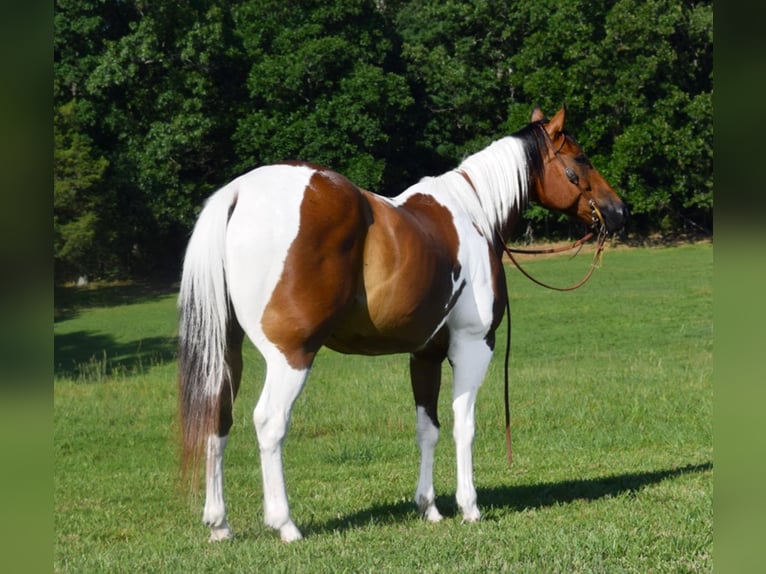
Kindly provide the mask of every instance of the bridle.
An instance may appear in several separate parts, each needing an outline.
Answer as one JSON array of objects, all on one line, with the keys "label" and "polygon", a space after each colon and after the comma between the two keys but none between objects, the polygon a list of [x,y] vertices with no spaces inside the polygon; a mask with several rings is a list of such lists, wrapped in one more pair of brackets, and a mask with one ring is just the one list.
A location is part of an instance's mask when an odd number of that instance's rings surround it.
[{"label": "bridle", "polygon": [[[536,284],[549,289],[559,291],[573,291],[586,283],[599,263],[602,256],[607,234],[606,224],[603,216],[595,201],[589,196],[587,200],[591,211],[592,227],[598,227],[597,233],[592,230],[587,233],[580,239],[570,245],[556,248],[540,249],[520,249],[507,246],[499,230],[496,231],[498,243],[513,263],[522,274]],[[596,250],[591,265],[583,278],[572,285],[561,287],[551,285],[535,278],[520,265],[514,254],[550,254],[563,252],[578,248],[577,254],[584,243],[591,239],[595,235],[597,236]],[[567,136],[564,134],[564,141],[554,152],[553,157],[561,163],[565,175],[570,183],[576,187],[580,197],[589,192],[579,187],[579,176],[574,169],[566,165],[560,153]],[[478,193],[469,175],[461,169],[456,170],[467,182],[478,198]],[[553,143],[546,130],[542,128],[552,149]]]},{"label": "bridle", "polygon": [[[588,204],[591,210],[592,222],[592,227],[598,227],[597,233],[592,230],[571,245],[556,248],[540,249],[521,249],[508,247],[498,229],[496,232],[498,241],[504,251],[519,271],[526,277],[540,286],[557,291],[572,291],[582,286],[588,281],[601,260],[608,232],[604,218],[596,203],[592,198],[588,197]],[[583,244],[595,235],[597,235],[596,249],[593,260],[588,270],[583,278],[574,284],[564,287],[552,286],[533,277],[518,262],[513,254],[551,254],[577,249],[576,255]],[[504,390],[506,454],[509,466],[513,464],[510,422],[509,375],[509,364],[511,340],[511,321],[510,298],[506,291],[506,304],[507,332],[504,365]],[[563,133],[563,140],[560,146],[554,150],[553,157],[561,163],[565,176],[570,183],[577,187],[580,198],[587,192],[579,187],[579,175],[573,168],[566,165],[560,153],[566,141],[567,136]],[[479,195],[469,175],[461,169],[456,170],[464,178],[476,195],[478,200]],[[552,150],[553,143],[547,131],[540,125]]]},{"label": "bridle", "polygon": [[[549,289],[559,291],[572,291],[584,285],[589,279],[600,261],[605,245],[607,230],[603,215],[592,197],[588,197],[587,201],[591,211],[592,227],[598,227],[597,238],[597,246],[592,263],[585,275],[580,281],[565,287],[552,286],[533,277],[521,266],[513,254],[547,254],[558,253],[578,248],[577,254],[584,243],[597,234],[591,230],[579,240],[570,245],[557,248],[541,249],[521,249],[508,247],[503,238],[498,235],[499,242],[503,250],[522,274],[535,283]],[[560,146],[554,150],[553,156],[561,165],[568,181],[577,188],[581,198],[589,191],[579,188],[579,176],[573,168],[566,165],[560,153],[566,140],[567,136],[563,133],[563,140]],[[551,148],[553,148],[553,143],[547,130],[540,126]],[[474,190],[472,182],[468,178],[466,173],[464,176]]]}]

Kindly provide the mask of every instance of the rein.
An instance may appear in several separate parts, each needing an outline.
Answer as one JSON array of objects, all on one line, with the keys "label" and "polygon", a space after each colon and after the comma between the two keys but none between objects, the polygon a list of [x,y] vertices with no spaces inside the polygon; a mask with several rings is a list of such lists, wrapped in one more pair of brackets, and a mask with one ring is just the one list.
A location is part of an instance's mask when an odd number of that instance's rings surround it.
[{"label": "rein", "polygon": [[[598,234],[597,248],[592,263],[585,276],[578,282],[566,287],[559,287],[550,285],[539,280],[530,275],[517,261],[513,253],[541,254],[556,253],[574,249],[580,249],[584,243],[594,235],[592,231],[571,245],[558,248],[527,250],[514,249],[507,246],[504,241],[500,240],[503,250],[522,274],[538,285],[556,291],[572,291],[582,286],[588,281],[599,262],[605,245],[606,233],[602,218],[602,224]],[[510,423],[509,378],[509,362],[511,342],[511,321],[510,298],[506,292],[506,302],[507,332],[504,366],[504,392],[506,453],[509,466],[512,466],[512,449]],[[597,207],[592,203],[591,208],[601,217]]]},{"label": "rein", "polygon": [[[603,223],[598,233],[597,246],[591,265],[583,278],[577,282],[571,285],[563,287],[551,285],[535,278],[521,266],[513,254],[543,254],[558,253],[574,249],[580,249],[585,242],[593,237],[594,232],[589,232],[582,238],[570,245],[558,248],[527,250],[518,249],[508,247],[502,240],[501,243],[503,250],[508,256],[512,262],[522,274],[536,284],[549,289],[557,291],[572,291],[582,286],[588,281],[596,267],[598,267],[605,246],[606,234]],[[594,203],[591,207],[600,215]]]}]

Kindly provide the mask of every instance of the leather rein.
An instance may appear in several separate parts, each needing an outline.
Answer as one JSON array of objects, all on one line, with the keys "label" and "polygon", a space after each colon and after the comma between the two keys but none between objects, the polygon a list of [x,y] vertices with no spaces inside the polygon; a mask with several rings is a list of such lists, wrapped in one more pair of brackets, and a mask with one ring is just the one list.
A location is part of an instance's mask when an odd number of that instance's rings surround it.
[{"label": "leather rein", "polygon": [[[540,249],[521,249],[508,247],[498,230],[497,238],[503,250],[521,273],[537,285],[556,291],[572,291],[584,285],[590,278],[593,272],[598,265],[604,250],[607,233],[606,223],[596,203],[589,198],[588,203],[591,210],[593,227],[598,227],[596,249],[593,260],[588,270],[583,278],[572,285],[561,287],[550,285],[535,278],[526,271],[518,262],[514,254],[553,254],[578,249],[573,256],[577,254],[584,243],[596,235],[595,231],[590,231],[580,239],[570,245],[556,248]],[[511,340],[511,322],[510,297],[506,292],[506,303],[507,331],[504,365],[504,391],[506,455],[510,467],[513,462],[510,423],[509,374],[509,367]],[[554,152],[554,156],[563,166],[565,175],[570,182],[577,187],[581,196],[585,193],[579,186],[579,176],[573,168],[567,166],[561,157],[560,152],[565,142]],[[457,171],[467,182],[478,198],[478,193],[468,174],[459,168]],[[543,130],[547,137],[552,147],[552,142],[547,132]]]}]

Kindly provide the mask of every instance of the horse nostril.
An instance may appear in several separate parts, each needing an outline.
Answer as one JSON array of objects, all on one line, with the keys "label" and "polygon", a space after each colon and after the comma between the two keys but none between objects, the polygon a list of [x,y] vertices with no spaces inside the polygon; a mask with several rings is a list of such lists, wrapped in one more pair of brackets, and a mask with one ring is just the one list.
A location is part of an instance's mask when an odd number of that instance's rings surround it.
[{"label": "horse nostril", "polygon": [[626,203],[621,201],[614,210],[614,215],[615,215],[612,227],[614,231],[621,230],[626,230],[628,226],[630,215],[630,210]]},{"label": "horse nostril", "polygon": [[620,213],[623,221],[623,225],[626,225],[630,217],[630,210],[627,204],[623,202],[620,208]]}]

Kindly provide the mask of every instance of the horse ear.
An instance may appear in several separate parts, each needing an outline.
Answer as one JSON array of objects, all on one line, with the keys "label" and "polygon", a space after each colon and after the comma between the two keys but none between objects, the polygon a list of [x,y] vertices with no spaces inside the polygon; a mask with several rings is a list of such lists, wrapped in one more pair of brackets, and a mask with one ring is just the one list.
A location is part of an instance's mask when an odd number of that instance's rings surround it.
[{"label": "horse ear", "polygon": [[546,127],[552,141],[555,141],[564,130],[565,120],[566,122],[566,106],[562,105],[561,109],[556,114],[548,123]]},{"label": "horse ear", "polygon": [[539,105],[535,105],[533,110],[532,113],[530,123],[541,121],[545,119],[545,117]]}]

